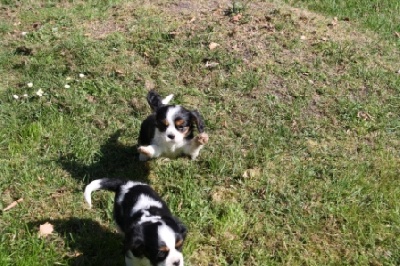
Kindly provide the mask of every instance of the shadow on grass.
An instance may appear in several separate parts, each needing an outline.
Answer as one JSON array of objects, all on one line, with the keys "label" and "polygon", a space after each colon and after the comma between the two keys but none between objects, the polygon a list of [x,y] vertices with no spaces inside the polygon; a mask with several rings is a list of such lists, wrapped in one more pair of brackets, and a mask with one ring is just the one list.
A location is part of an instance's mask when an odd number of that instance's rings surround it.
[{"label": "shadow on grass", "polygon": [[148,163],[139,161],[136,146],[126,146],[120,143],[118,140],[123,130],[119,130],[108,138],[107,142],[101,146],[100,153],[100,158],[94,163],[90,165],[86,165],[78,161],[78,160],[74,154],[70,154],[64,155],[59,158],[59,162],[65,170],[66,170],[70,173],[72,177],[80,181],[84,181],[85,184],[95,179],[107,177],[110,178],[121,178],[139,181],[148,183],[149,168]]},{"label": "shadow on grass", "polygon": [[89,219],[83,219],[72,217],[71,218],[55,220],[46,220],[33,222],[28,225],[31,232],[37,232],[40,225],[49,222],[54,226],[54,230],[59,236],[63,237],[66,248],[68,252],[65,258],[68,262],[68,265],[74,265],[78,266],[83,265],[102,265],[107,266],[120,265],[124,265],[124,256],[122,250],[122,243],[123,239],[120,234],[111,232],[103,227],[98,223]]}]

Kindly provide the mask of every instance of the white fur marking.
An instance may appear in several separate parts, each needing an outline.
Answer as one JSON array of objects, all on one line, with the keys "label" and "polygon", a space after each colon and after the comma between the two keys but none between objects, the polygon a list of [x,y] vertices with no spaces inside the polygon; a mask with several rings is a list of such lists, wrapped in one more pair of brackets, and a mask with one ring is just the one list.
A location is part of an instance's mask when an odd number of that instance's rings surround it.
[{"label": "white fur marking", "polygon": [[[177,105],[178,106],[170,107],[168,110],[166,116],[166,120],[168,121],[169,125],[166,129],[165,134],[165,142],[169,143],[173,143],[179,146],[184,145],[185,143],[184,138],[184,134],[177,130],[175,126],[175,122],[174,120],[176,116],[177,113],[181,110],[181,106]],[[174,135],[175,137],[174,139],[170,139],[167,135]]]},{"label": "white fur marking", "polygon": [[175,233],[170,227],[163,223],[163,224],[158,227],[158,231],[159,241],[163,241],[170,250],[167,257],[164,262],[159,263],[158,265],[163,266],[173,266],[174,261],[175,262],[180,261],[180,262],[179,266],[183,266],[184,265],[182,253],[177,250],[176,251],[175,244],[176,240],[175,235]]},{"label": "white fur marking", "polygon": [[125,194],[133,187],[137,185],[142,185],[143,183],[138,182],[134,182],[130,181],[125,184],[126,185],[121,186],[120,193],[119,198],[118,196],[117,202],[120,203],[124,200]]},{"label": "white fur marking", "polygon": [[146,210],[152,207],[162,208],[162,203],[159,201],[157,201],[148,196],[144,194],[141,194],[138,199],[132,210],[131,215],[141,210]]},{"label": "white fur marking", "polygon": [[94,191],[101,189],[101,179],[100,179],[92,181],[89,185],[86,186],[84,193],[84,197],[90,208],[92,207],[91,194]]},{"label": "white fur marking", "polygon": [[173,97],[174,95],[175,94],[171,94],[166,97],[161,101],[163,105],[164,104],[165,105],[169,103]]}]

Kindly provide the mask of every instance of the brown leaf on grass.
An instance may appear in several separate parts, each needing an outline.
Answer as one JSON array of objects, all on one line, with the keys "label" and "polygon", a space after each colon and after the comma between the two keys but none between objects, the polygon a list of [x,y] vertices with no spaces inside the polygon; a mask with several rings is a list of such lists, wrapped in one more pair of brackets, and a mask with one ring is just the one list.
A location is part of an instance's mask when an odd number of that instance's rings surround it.
[{"label": "brown leaf on grass", "polygon": [[51,224],[47,222],[44,224],[40,225],[39,230],[39,236],[46,236],[50,234],[54,231],[54,226]]},{"label": "brown leaf on grass", "polygon": [[115,69],[114,73],[115,73],[116,76],[120,77],[124,77],[125,75],[124,71],[123,71],[119,69]]},{"label": "brown leaf on grass", "polygon": [[95,103],[96,102],[96,98],[94,96],[90,95],[89,94],[86,98],[89,103]]},{"label": "brown leaf on grass", "polygon": [[242,176],[244,178],[252,178],[259,177],[261,174],[261,169],[257,168],[253,168],[255,169],[249,169],[245,170]]},{"label": "brown leaf on grass", "polygon": [[216,62],[211,62],[207,61],[205,65],[205,67],[211,69],[216,67],[220,64]]},{"label": "brown leaf on grass", "polygon": [[398,32],[394,32],[394,35],[398,38],[400,38],[400,33]]},{"label": "brown leaf on grass", "polygon": [[23,201],[23,198],[21,198],[19,199],[15,201],[14,201],[5,208],[4,207],[3,211],[7,211],[15,207],[16,205],[17,207],[17,204]]},{"label": "brown leaf on grass", "polygon": [[220,45],[218,43],[212,42],[209,44],[209,49],[212,50],[218,47]]},{"label": "brown leaf on grass", "polygon": [[173,39],[178,35],[181,33],[177,31],[172,31],[168,33],[168,36],[172,39]]},{"label": "brown leaf on grass", "polygon": [[332,21],[329,23],[328,22],[328,26],[334,27],[335,26],[338,24],[338,18],[336,17],[334,17]]},{"label": "brown leaf on grass", "polygon": [[371,120],[373,121],[374,119],[371,115],[366,112],[362,111],[360,111],[357,113],[357,117],[366,121]]},{"label": "brown leaf on grass", "polygon": [[231,21],[234,22],[239,22],[241,20],[242,16],[243,15],[239,13],[239,14],[236,15],[231,18]]}]

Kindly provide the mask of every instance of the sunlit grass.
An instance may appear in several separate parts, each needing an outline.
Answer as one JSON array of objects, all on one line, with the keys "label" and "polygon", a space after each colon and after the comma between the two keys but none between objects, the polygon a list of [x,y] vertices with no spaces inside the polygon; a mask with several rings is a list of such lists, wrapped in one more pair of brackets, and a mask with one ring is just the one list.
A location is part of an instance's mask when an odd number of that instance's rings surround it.
[{"label": "sunlit grass", "polygon": [[[0,265],[114,265],[123,263],[121,237],[117,235],[112,220],[113,194],[97,191],[93,196],[94,208],[89,211],[83,200],[82,189],[91,179],[103,177],[121,177],[148,182],[165,198],[172,210],[190,229],[184,252],[187,265],[394,265],[399,263],[399,149],[399,71],[398,51],[392,38],[386,38],[389,27],[375,34],[360,28],[364,17],[352,16],[349,22],[341,20],[351,11],[335,5],[339,23],[331,25],[332,19],[310,11],[292,8],[281,3],[252,2],[230,14],[231,1],[214,6],[206,1],[156,1],[151,3],[121,1],[61,3],[33,1],[18,3],[3,1],[0,29],[0,108],[0,209],[4,208],[14,200],[24,198],[16,207],[0,214]],[[198,161],[158,159],[145,164],[138,161],[135,147],[141,121],[151,112],[144,97],[151,87],[163,95],[175,93],[174,102],[200,111],[205,119],[210,142],[202,151]],[[46,221],[55,225],[55,232],[47,237],[37,237],[38,226]],[[232,20],[236,14],[243,14],[243,20]],[[394,18],[388,13],[389,22],[395,28]],[[211,41],[220,45],[210,50]]]}]

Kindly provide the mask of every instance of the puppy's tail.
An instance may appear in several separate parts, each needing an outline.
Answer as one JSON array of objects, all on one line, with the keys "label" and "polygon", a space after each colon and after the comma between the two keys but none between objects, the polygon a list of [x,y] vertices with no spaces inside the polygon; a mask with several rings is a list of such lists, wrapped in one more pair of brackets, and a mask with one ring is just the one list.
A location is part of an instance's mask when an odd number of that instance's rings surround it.
[{"label": "puppy's tail", "polygon": [[84,196],[84,197],[90,208],[92,207],[91,197],[91,193],[94,191],[102,189],[111,191],[116,192],[120,186],[124,185],[127,181],[119,179],[116,179],[104,178],[102,179],[98,179],[93,181],[85,187]]},{"label": "puppy's tail", "polygon": [[161,97],[158,93],[153,90],[148,91],[147,100],[152,110],[155,111],[161,107],[168,104],[170,102],[174,95],[172,94],[169,95],[163,99]]}]

